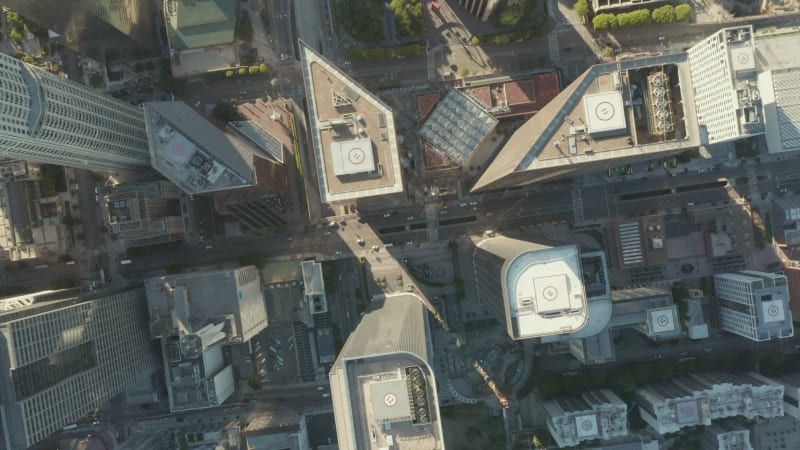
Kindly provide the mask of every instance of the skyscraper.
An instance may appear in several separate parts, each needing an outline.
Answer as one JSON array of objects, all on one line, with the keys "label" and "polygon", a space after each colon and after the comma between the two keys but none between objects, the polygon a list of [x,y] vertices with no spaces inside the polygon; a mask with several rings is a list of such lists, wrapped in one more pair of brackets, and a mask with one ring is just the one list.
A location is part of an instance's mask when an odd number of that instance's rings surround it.
[{"label": "skyscraper", "polygon": [[[48,293],[22,298],[0,314],[0,391],[2,395],[2,436],[0,450],[26,449],[73,421],[86,415],[152,372],[154,366],[149,344],[146,297],[143,289],[138,287],[87,296],[78,296],[49,300]],[[13,304],[4,300],[4,307]]]},{"label": "skyscraper", "polygon": [[130,169],[150,166],[150,159],[143,112],[137,107],[95,92],[85,86],[66,80],[24,63],[8,55],[0,54],[0,142],[0,157],[10,158],[96,170],[111,169]]},{"label": "skyscraper", "polygon": [[[482,240],[476,247],[474,255],[474,265],[478,299],[504,324],[511,339],[524,339],[577,332],[585,327],[589,321],[589,310],[586,291],[583,283],[580,252],[576,245],[553,247],[501,236]],[[605,324],[591,335],[602,330]]]},{"label": "skyscraper", "polygon": [[339,449],[362,450],[380,448],[409,448],[444,450],[444,445],[436,390],[438,385],[430,364],[432,352],[427,312],[421,298],[413,294],[392,294],[381,300],[372,301],[372,310],[366,313],[343,347],[330,371],[330,383]]},{"label": "skyscraper", "polygon": [[38,24],[64,36],[67,46],[76,51],[102,61],[109,46],[123,45],[130,49],[154,52],[156,47],[155,2],[136,0],[7,0],[3,4]]}]

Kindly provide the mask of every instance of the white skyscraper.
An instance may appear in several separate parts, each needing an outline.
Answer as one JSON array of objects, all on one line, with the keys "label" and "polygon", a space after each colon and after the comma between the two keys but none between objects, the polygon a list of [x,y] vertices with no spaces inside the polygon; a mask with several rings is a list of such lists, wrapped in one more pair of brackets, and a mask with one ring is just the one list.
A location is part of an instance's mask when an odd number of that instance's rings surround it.
[{"label": "white skyscraper", "polygon": [[143,289],[135,288],[79,297],[66,297],[58,292],[47,292],[15,298],[13,302],[4,300],[0,321],[0,391],[4,400],[0,409],[2,422],[0,450],[26,449],[73,421],[86,415],[154,371],[155,361],[149,341],[146,297]]},{"label": "white skyscraper", "polygon": [[0,54],[0,156],[23,160],[97,170],[107,169],[148,167],[151,163],[142,109],[93,91],[87,87],[61,78],[24,63],[8,55]]}]

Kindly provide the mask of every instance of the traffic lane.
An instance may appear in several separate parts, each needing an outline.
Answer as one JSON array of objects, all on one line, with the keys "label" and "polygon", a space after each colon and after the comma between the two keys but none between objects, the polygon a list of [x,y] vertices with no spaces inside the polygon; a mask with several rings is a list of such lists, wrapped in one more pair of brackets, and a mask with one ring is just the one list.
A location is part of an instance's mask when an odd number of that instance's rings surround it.
[{"label": "traffic lane", "polygon": [[649,213],[654,214],[665,211],[689,207],[690,205],[724,204],[725,201],[731,202],[738,196],[732,188],[713,188],[684,193],[663,195],[655,196],[636,200],[616,201],[616,207],[620,216],[637,214],[638,213]]},{"label": "traffic lane", "polygon": [[35,290],[40,290],[45,289],[53,282],[60,280],[76,280],[80,279],[79,267],[75,264],[68,265],[63,263],[49,265],[48,267],[40,269],[21,269],[5,272],[6,278],[5,285],[12,286],[24,287]]}]

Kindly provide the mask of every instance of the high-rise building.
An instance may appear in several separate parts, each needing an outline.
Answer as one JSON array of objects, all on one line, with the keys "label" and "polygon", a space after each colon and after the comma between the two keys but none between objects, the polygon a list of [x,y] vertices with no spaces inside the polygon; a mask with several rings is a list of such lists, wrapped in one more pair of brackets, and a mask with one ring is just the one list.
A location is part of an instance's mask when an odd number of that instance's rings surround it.
[{"label": "high-rise building", "polygon": [[0,313],[0,374],[2,394],[2,438],[0,446],[4,450],[25,449],[92,411],[154,371],[155,367],[148,336],[147,305],[144,289],[139,287],[86,296],[64,296],[56,292],[26,297]]},{"label": "high-rise building", "polygon": [[765,341],[776,338],[789,338],[793,336],[793,325],[789,303],[789,290],[786,275],[745,270],[740,272],[716,274],[714,278],[719,312],[720,327],[724,330],[755,341]]},{"label": "high-rise building", "polygon": [[599,439],[604,440],[627,435],[627,404],[611,391],[607,390],[585,392],[576,398],[559,398],[549,401],[544,404],[545,417],[548,430],[560,448],[577,446],[583,441]]},{"label": "high-rise building", "polygon": [[636,390],[636,398],[642,419],[656,431],[661,434],[676,432],[682,428],[700,425],[710,426],[712,420],[741,416],[747,419],[780,417],[784,415],[783,399],[784,395],[784,386],[757,373],[739,375],[711,372],[712,373],[693,374],[647,385]]},{"label": "high-rise building", "polygon": [[362,198],[378,196],[378,202],[391,203],[391,194],[398,194],[404,191],[401,157],[392,109],[377,96],[362,86],[347,74],[306,44],[300,41],[300,54],[307,97],[310,132],[316,160],[316,177],[319,184],[320,196],[323,202],[355,201]]},{"label": "high-rise building", "polygon": [[143,112],[139,108],[93,91],[87,87],[61,78],[24,63],[8,55],[0,54],[0,94],[4,100],[3,113],[0,117],[0,157],[97,170],[142,168],[150,165],[150,159]]},{"label": "high-rise building", "polygon": [[219,406],[233,394],[236,384],[231,361],[224,357],[223,346],[249,341],[267,326],[267,316],[259,271],[253,265],[242,268],[157,277],[146,280],[145,285],[151,322],[150,327],[151,337],[160,339],[164,364],[169,404],[172,411],[185,411]]},{"label": "high-rise building", "polygon": [[[765,128],[754,49],[753,31],[751,25],[723,29],[683,52],[596,65],[588,69],[551,101],[514,132],[471,189],[477,191],[503,188],[610,169],[633,162],[659,158],[706,145],[764,134]],[[792,140],[791,132],[787,132],[786,141]],[[608,0],[594,0],[601,5]],[[774,108],[767,113],[776,115]],[[766,91],[773,88],[765,84]]]},{"label": "high-rise building", "polygon": [[437,392],[437,384],[430,363],[432,352],[427,310],[417,295],[404,293],[373,301],[374,309],[366,313],[343,347],[330,372],[330,382],[339,448],[351,450],[368,450],[380,448],[405,448],[405,442],[411,443],[410,447],[431,450],[444,450]]},{"label": "high-rise building", "polygon": [[689,66],[694,87],[694,103],[703,142],[709,144],[735,140],[740,138],[764,133],[764,122],[756,69],[756,59],[754,53],[754,33],[751,25],[723,29],[711,35],[687,50]]},{"label": "high-rise building", "polygon": [[458,2],[472,14],[482,22],[486,22],[489,20],[496,9],[501,3],[499,0],[459,0]]},{"label": "high-rise building", "polygon": [[503,235],[482,240],[477,246],[473,258],[478,298],[507,329],[509,336],[513,339],[541,338],[545,342],[550,342],[594,336],[605,329],[611,317],[611,303],[605,276],[605,258],[601,251],[582,255],[576,245],[554,247],[510,238]]},{"label": "high-rise building", "polygon": [[73,50],[90,56],[101,61],[105,59],[105,52],[113,45],[115,53],[121,47],[138,52],[155,52],[157,45],[157,30],[155,18],[155,2],[136,0],[6,0],[4,5],[31,20],[37,24],[65,37],[64,42]]}]

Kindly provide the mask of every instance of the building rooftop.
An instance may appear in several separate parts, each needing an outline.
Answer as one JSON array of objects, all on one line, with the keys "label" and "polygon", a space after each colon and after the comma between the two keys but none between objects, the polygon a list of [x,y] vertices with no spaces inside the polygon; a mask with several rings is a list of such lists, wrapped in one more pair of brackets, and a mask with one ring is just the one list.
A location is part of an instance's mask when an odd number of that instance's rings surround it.
[{"label": "building rooftop", "polygon": [[758,74],[758,85],[764,108],[767,146],[770,153],[777,153],[800,150],[800,98],[800,67],[794,68],[774,70]]},{"label": "building rooftop", "polygon": [[488,137],[498,122],[477,99],[456,89],[450,89],[419,130],[419,135],[427,141],[437,151],[443,154],[451,160],[462,166],[467,164],[471,156],[484,139]]},{"label": "building rooftop", "polygon": [[235,121],[229,123],[231,131],[239,135],[247,141],[256,146],[265,153],[265,155],[279,163],[284,163],[284,145],[279,139],[259,124],[253,121]]},{"label": "building rooftop", "polygon": [[434,375],[429,363],[430,347],[427,313],[421,298],[411,294],[400,294],[373,302],[373,309],[366,313],[356,329],[347,340],[330,373],[331,388],[339,447],[357,450],[377,450],[385,448],[429,450],[444,449]]},{"label": "building rooftop", "polygon": [[235,35],[235,27],[239,4],[238,0],[164,0],[164,7],[168,40],[172,49],[178,51],[222,44],[234,43]]},{"label": "building rooftop", "polygon": [[569,174],[580,169],[601,170],[616,165],[620,159],[647,158],[697,147],[700,141],[693,108],[685,108],[685,104],[693,104],[693,92],[686,54],[673,54],[592,66],[515,132],[475,185],[473,190],[511,186]]},{"label": "building rooftop", "polygon": [[687,52],[692,81],[695,89],[694,104],[704,143],[713,144],[765,132],[760,95],[758,90],[755,54],[752,25],[721,29],[688,49]]},{"label": "building rooftop", "polygon": [[198,194],[250,186],[257,182],[254,166],[259,153],[248,144],[236,137],[220,130],[211,124],[202,116],[183,102],[149,102],[144,104],[147,133],[150,142],[151,162],[154,168],[188,194]]},{"label": "building rooftop", "polygon": [[501,118],[522,115],[529,115],[537,112],[560,92],[560,82],[557,72],[538,74],[530,78],[518,79],[489,80],[488,82],[471,82],[469,86],[460,87],[459,90],[473,97],[478,101],[495,117]]},{"label": "building rooftop", "polygon": [[220,326],[210,326],[198,333],[181,337],[171,336],[161,340],[168,394],[171,412],[217,407],[233,394],[236,382],[234,378],[233,367],[224,363],[222,347],[216,344],[221,341],[207,340],[208,334],[219,333]]},{"label": "building rooftop", "polygon": [[627,435],[627,405],[619,397],[609,390],[587,391],[579,397],[563,397],[548,401],[544,405],[548,430],[557,443],[559,447],[575,446],[584,441],[596,439],[605,439]]},{"label": "building rooftop", "polygon": [[301,41],[300,48],[304,79],[308,96],[310,126],[316,159],[317,178],[319,183],[322,202],[330,202],[403,192],[402,170],[392,110],[378,98]]},{"label": "building rooftop", "polygon": [[[790,308],[789,289],[787,277],[783,274],[777,274],[744,270],[733,273],[715,274],[715,283],[718,297],[726,302],[720,306],[735,311],[741,310],[735,304],[743,304],[753,309],[746,309],[748,315],[754,315],[756,332],[761,341],[774,337],[784,338],[793,336],[793,322]],[[750,286],[750,292],[742,290],[742,286]],[[735,283],[729,286],[727,279]]]},{"label": "building rooftop", "polygon": [[584,327],[588,321],[588,305],[583,283],[580,256],[577,245],[523,251],[504,266],[504,285],[507,313],[512,338],[519,339],[575,332]]},{"label": "building rooftop", "polygon": [[197,333],[208,325],[225,322],[227,338],[233,341],[248,341],[267,326],[267,314],[258,270],[251,265],[233,270],[229,269],[205,272],[197,272],[151,278],[145,281],[145,285],[151,322],[151,335],[155,338],[173,334],[177,330],[178,335]]},{"label": "building rooftop", "polygon": [[660,434],[675,432],[684,427],[700,425],[710,425],[712,420],[740,416],[750,419],[757,417],[771,418],[783,415],[783,386],[757,373],[737,375],[724,373],[711,372],[689,375],[651,384],[636,390],[637,400],[642,418]]},{"label": "building rooftop", "polygon": [[327,301],[325,289],[325,285],[322,268],[322,264],[311,260],[301,262],[304,294],[308,303],[308,309],[311,314],[323,313],[328,311]]}]

